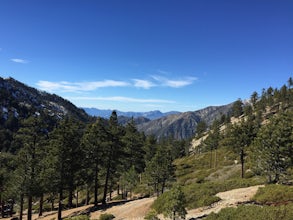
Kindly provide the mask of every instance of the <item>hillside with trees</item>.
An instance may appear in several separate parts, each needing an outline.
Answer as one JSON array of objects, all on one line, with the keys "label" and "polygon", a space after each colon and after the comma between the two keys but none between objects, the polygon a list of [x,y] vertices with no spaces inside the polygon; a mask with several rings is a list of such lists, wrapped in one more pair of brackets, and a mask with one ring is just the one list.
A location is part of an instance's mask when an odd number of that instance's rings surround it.
[{"label": "hillside with trees", "polygon": [[[33,105],[28,106],[25,100],[23,105],[25,114],[18,111],[10,116],[14,112],[5,107],[9,101],[20,107],[20,101],[6,100],[5,90],[1,87],[1,103],[2,109],[0,167],[0,195],[2,216],[7,217],[15,211],[20,220],[26,215],[27,219],[32,220],[32,214],[37,212],[41,217],[44,211],[54,211],[58,213],[58,219],[62,219],[62,210],[79,206],[92,204],[92,211],[107,207],[112,200],[124,201],[128,199],[158,196],[146,218],[155,219],[160,213],[172,219],[185,217],[188,210],[216,203],[221,199],[215,195],[220,192],[238,188],[262,184],[271,184],[258,194],[254,201],[265,207],[270,202],[286,210],[282,214],[286,220],[293,200],[292,196],[276,198],[279,193],[269,199],[266,190],[284,192],[292,189],[293,165],[293,98],[292,79],[290,78],[287,85],[277,88],[264,89],[260,95],[254,92],[249,101],[244,103],[240,99],[234,102],[230,114],[215,118],[212,123],[201,121],[194,138],[201,140],[198,145],[190,147],[190,140],[178,140],[168,137],[158,139],[153,135],[147,135],[139,131],[133,119],[124,126],[119,123],[117,114],[114,110],[109,119],[96,118],[95,120],[84,120],[88,117],[81,117],[83,113],[76,110],[74,114],[65,114],[53,120],[51,115],[45,114]],[[231,215],[235,211],[227,210],[224,214],[210,215],[208,219]],[[257,209],[254,205],[248,206],[242,205],[239,209],[239,217],[243,210]],[[274,188],[274,183],[285,184],[282,188]],[[265,208],[277,216],[275,209]],[[4,212],[9,204],[11,213]],[[23,97],[22,93],[16,93],[15,97]],[[13,202],[16,209],[11,209]]]}]

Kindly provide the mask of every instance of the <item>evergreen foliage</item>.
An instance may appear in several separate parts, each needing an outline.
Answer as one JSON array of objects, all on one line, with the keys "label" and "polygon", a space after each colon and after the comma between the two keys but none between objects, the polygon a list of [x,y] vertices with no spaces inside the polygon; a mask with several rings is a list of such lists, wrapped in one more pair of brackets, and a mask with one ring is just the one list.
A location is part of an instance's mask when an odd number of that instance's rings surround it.
[{"label": "evergreen foliage", "polygon": [[177,217],[184,219],[187,213],[186,208],[185,210],[186,202],[185,196],[180,186],[175,186],[168,192],[166,200],[167,201],[164,206],[163,211],[164,215],[174,220],[178,218]]},{"label": "evergreen foliage", "polygon": [[255,148],[256,152],[255,157],[255,169],[260,172],[265,174],[268,178],[268,182],[278,182],[282,176],[282,175],[286,174],[287,169],[292,165],[293,158],[292,154],[293,132],[293,116],[292,112],[288,113],[284,113],[278,116],[272,118],[272,120],[266,125],[261,128],[254,143]]}]

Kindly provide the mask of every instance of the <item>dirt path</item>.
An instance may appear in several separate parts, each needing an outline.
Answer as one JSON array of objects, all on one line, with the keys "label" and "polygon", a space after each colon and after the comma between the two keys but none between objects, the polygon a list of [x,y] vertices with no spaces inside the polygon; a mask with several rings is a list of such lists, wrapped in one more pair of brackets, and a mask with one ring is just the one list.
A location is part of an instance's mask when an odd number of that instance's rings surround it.
[{"label": "dirt path", "polygon": [[91,219],[98,219],[101,214],[104,213],[110,213],[114,215],[116,220],[121,219],[136,220],[143,219],[149,210],[151,205],[155,199],[156,198],[143,198],[145,199],[136,200],[129,202],[126,203],[122,205],[114,206],[108,209],[103,211],[99,211],[92,213],[91,214]]},{"label": "dirt path", "polygon": [[[222,199],[218,202],[211,205],[212,206],[197,208],[198,209],[189,210],[186,219],[195,218],[201,217],[209,214],[213,212],[217,213],[222,209],[228,207],[235,207],[239,203],[243,202],[250,201],[257,191],[259,187],[263,187],[263,185],[254,186],[245,188],[241,188],[215,194]],[[151,205],[156,198],[146,198],[127,202],[119,205],[115,205],[105,210],[100,210],[90,213],[90,219],[98,219],[101,214],[106,213],[113,214],[117,220],[138,220],[143,219],[149,210]],[[68,210],[62,212],[62,217],[66,217],[78,214],[84,213],[92,207],[91,205]],[[51,213],[45,213],[43,217],[40,218],[36,215],[32,216],[34,220],[38,219],[41,220],[48,220],[57,219],[57,212]],[[164,219],[162,215],[159,215],[160,219]]]},{"label": "dirt path", "polygon": [[[122,202],[122,204],[120,205],[114,205],[111,207],[105,210],[101,210],[95,211],[90,213],[90,218],[93,219],[99,219],[100,214],[106,213],[113,214],[117,220],[119,219],[122,220],[122,219],[135,220],[144,219],[144,217],[147,213],[149,210],[151,205],[155,199],[156,198],[145,198],[143,199],[135,200],[127,202]],[[83,213],[87,213],[89,209],[90,209],[94,206],[90,205],[88,206],[84,206],[68,210],[64,210],[62,213],[62,218],[68,217],[70,216],[79,215]],[[33,215],[33,220],[48,220],[57,219],[57,213],[55,210],[54,212],[50,212],[44,213],[44,216],[40,217],[36,214]]]},{"label": "dirt path", "polygon": [[241,188],[219,193],[215,195],[222,199],[219,202],[215,203],[210,206],[206,207],[202,207],[197,209],[189,210],[187,215],[187,219],[192,218],[196,218],[204,216],[209,214],[213,212],[217,213],[222,209],[228,207],[236,207],[238,203],[246,202],[251,200],[251,199],[256,193],[259,187],[263,187],[263,185],[256,185],[258,186],[254,186],[245,188]]}]

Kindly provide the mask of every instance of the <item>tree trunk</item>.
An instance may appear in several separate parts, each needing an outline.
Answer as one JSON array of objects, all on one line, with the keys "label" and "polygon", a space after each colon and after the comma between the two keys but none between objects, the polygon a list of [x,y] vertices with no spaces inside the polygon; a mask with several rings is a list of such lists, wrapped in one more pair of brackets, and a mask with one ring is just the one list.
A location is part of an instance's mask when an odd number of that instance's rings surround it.
[{"label": "tree trunk", "polygon": [[58,220],[62,220],[62,204],[63,194],[63,190],[61,186],[59,190],[59,194],[58,209]]},{"label": "tree trunk", "polygon": [[74,189],[73,191],[73,186],[71,183],[69,187],[69,191],[68,194],[69,192],[68,199],[68,205],[67,203],[68,208],[72,208],[73,206],[73,195]]},{"label": "tree trunk", "polygon": [[120,193],[120,184],[118,184],[117,187],[117,194],[119,197]]},{"label": "tree trunk", "polygon": [[22,194],[21,193],[20,200],[20,209],[19,220],[22,220],[23,214],[24,199],[24,195]]},{"label": "tree trunk", "polygon": [[90,195],[90,191],[88,186],[87,185],[86,199],[86,205],[89,205]]},{"label": "tree trunk", "polygon": [[157,198],[160,194],[159,193],[159,184],[157,183],[155,184],[155,188],[157,196]]},{"label": "tree trunk", "polygon": [[95,181],[94,179],[95,184],[94,189],[95,187],[94,192],[94,206],[97,207],[98,205],[98,165],[96,162],[95,169]]},{"label": "tree trunk", "polygon": [[244,151],[242,148],[240,153],[241,167],[241,178],[244,178]]},{"label": "tree trunk", "polygon": [[43,193],[40,198],[39,204],[40,202],[39,207],[39,216],[42,216],[43,212],[43,197],[44,199],[43,195]]},{"label": "tree trunk", "polygon": [[164,193],[165,183],[167,181],[163,180],[162,184],[161,193],[162,195]]},{"label": "tree trunk", "polygon": [[215,149],[215,163],[214,168],[218,167],[217,166],[217,149]]},{"label": "tree trunk", "polygon": [[102,204],[104,205],[106,204],[106,200],[108,188],[108,184],[110,175],[110,161],[109,159],[108,163],[105,182],[104,188],[104,192],[103,195]]},{"label": "tree trunk", "polygon": [[278,183],[280,178],[280,177],[279,173],[276,173],[275,176],[273,184],[274,183]]},{"label": "tree trunk", "polygon": [[54,198],[52,198],[51,203],[51,211],[55,210],[54,209]]},{"label": "tree trunk", "polygon": [[28,198],[28,207],[27,216],[27,220],[32,220],[32,197],[31,194]]},{"label": "tree trunk", "polygon": [[212,161],[213,149],[211,147],[210,152],[210,168],[212,168]]},{"label": "tree trunk", "polygon": [[[0,210],[4,211],[3,210],[3,206],[2,197],[2,190],[0,187]],[[0,214],[2,215],[2,219],[3,217],[4,219],[3,214]]]},{"label": "tree trunk", "polygon": [[110,186],[110,189],[109,192],[110,190],[109,195],[109,201],[112,201],[112,183]]},{"label": "tree trunk", "polygon": [[79,192],[80,191],[76,190],[76,207],[78,207],[78,202],[79,196]]}]

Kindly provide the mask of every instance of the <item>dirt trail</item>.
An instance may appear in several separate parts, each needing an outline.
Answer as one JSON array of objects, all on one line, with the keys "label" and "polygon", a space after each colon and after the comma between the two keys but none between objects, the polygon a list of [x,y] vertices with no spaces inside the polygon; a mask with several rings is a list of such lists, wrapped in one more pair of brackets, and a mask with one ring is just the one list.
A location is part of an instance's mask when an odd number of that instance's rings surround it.
[{"label": "dirt trail", "polygon": [[212,213],[213,212],[217,213],[222,209],[228,207],[236,207],[238,203],[246,202],[251,200],[252,198],[256,193],[259,187],[263,187],[265,185],[256,185],[258,186],[253,186],[245,188],[241,188],[228,191],[224,192],[221,192],[215,195],[222,199],[218,202],[211,205],[212,206],[202,207],[197,209],[189,210],[187,215],[187,219],[192,218],[198,218]]},{"label": "dirt trail", "polygon": [[[212,206],[197,208],[198,209],[189,210],[186,219],[194,218],[198,218],[209,214],[213,212],[217,213],[222,209],[228,207],[235,207],[239,203],[243,202],[250,201],[257,191],[259,187],[263,187],[263,185],[254,186],[245,188],[241,188],[215,194],[222,199],[218,202],[211,205]],[[113,214],[117,220],[137,220],[144,219],[144,217],[149,210],[151,205],[156,198],[145,198],[142,199],[126,202],[120,205],[115,205],[105,210],[100,210],[90,213],[90,219],[98,219],[101,214],[106,213]],[[62,212],[62,217],[66,217],[85,212],[93,206],[91,205],[68,210]],[[44,217],[38,218],[37,215],[32,216],[34,220],[36,219],[45,220],[57,219],[57,213],[55,212],[53,213],[45,213]],[[160,219],[164,219],[162,215],[159,215]]]},{"label": "dirt trail", "polygon": [[136,200],[128,202],[122,205],[112,207],[106,210],[102,211],[96,211],[98,212],[91,213],[91,219],[98,219],[99,217],[102,213],[110,213],[114,215],[116,220],[121,219],[136,220],[143,219],[149,210],[151,205],[155,199],[156,198],[143,198],[145,199]]}]

